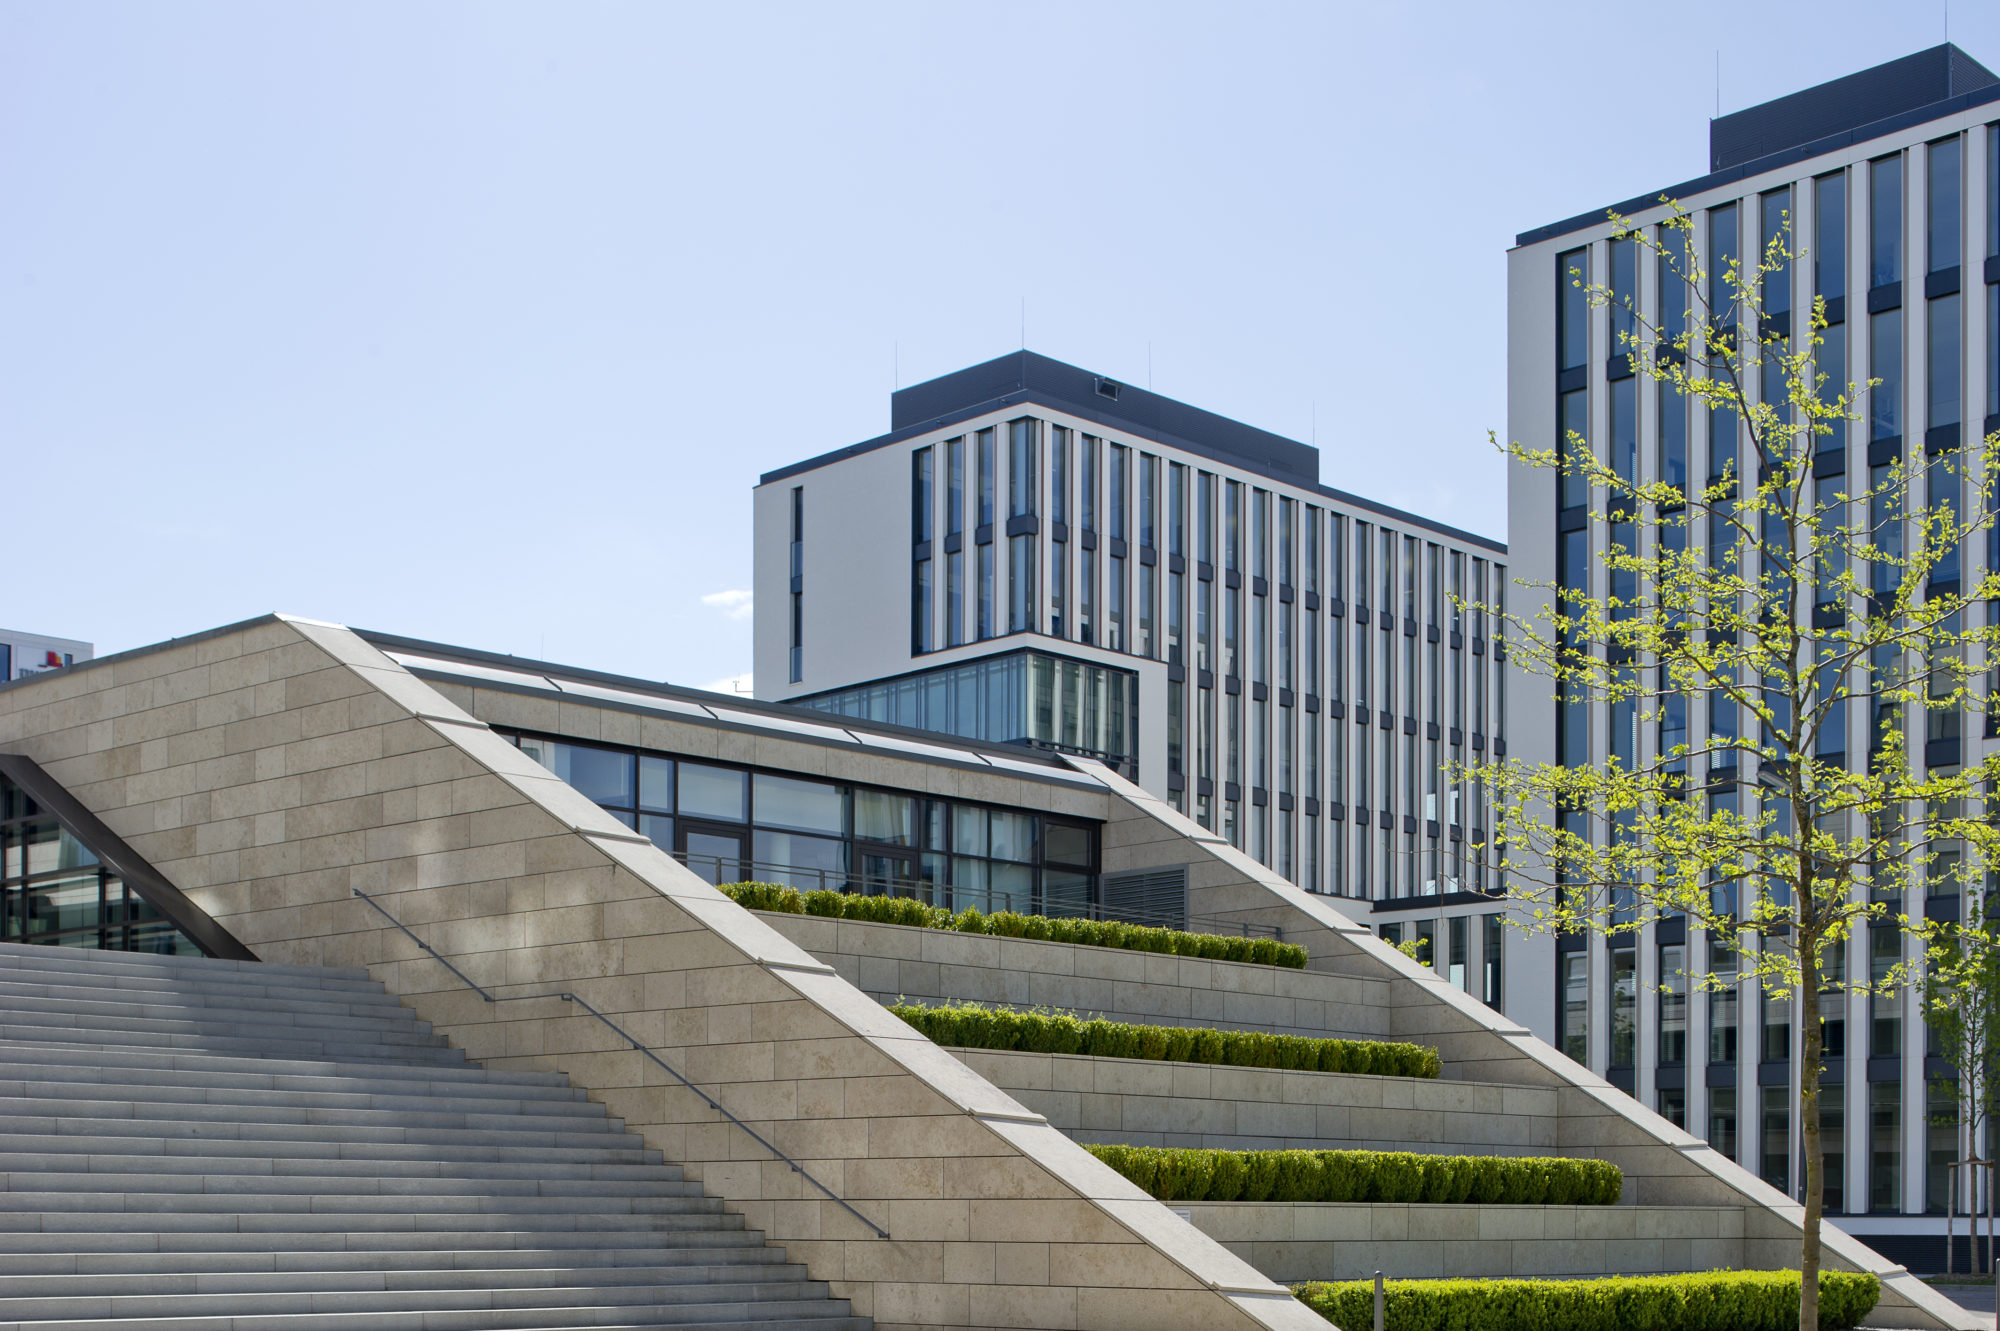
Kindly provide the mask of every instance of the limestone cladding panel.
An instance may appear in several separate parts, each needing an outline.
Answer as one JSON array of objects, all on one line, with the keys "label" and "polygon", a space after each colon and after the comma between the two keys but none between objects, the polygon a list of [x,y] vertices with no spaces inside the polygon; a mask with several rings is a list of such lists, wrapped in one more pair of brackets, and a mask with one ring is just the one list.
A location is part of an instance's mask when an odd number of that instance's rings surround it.
[{"label": "limestone cladding panel", "polygon": [[[759,920],[737,907],[528,759],[461,707],[340,627],[272,617],[0,689],[0,749],[29,755],[257,954],[273,961],[366,967],[475,1059],[567,1073],[882,1327],[1322,1327],[1278,1286],[1197,1232]],[[366,890],[477,982],[506,997],[571,990],[607,1012],[891,1234],[882,1240],[574,1007],[553,998],[485,1004],[350,893]],[[544,727],[584,725],[583,708]]]},{"label": "limestone cladding panel", "polygon": [[865,991],[882,1000],[932,1003],[972,1001],[1026,1008],[1051,1008],[1114,1020],[1278,1031],[1313,1036],[1385,1038],[1393,1023],[1389,985],[1382,980],[1135,951],[973,935],[908,926],[870,924],[761,911],[760,918]]},{"label": "limestone cladding panel", "polygon": [[952,1049],[970,1068],[1080,1140],[1154,1146],[1187,1146],[1223,1149],[1368,1149],[1475,1154],[1556,1154],[1559,1093],[1546,1089],[1412,1078],[1272,1070],[1011,1051]]},{"label": "limestone cladding panel", "polygon": [[1187,1203],[1196,1227],[1283,1281],[1368,1279],[1378,1270],[1390,1278],[1509,1277],[1583,1277],[1745,1267],[1746,1217],[1741,1206],[1691,1207],[1471,1207],[1421,1204],[1233,1203]]},{"label": "limestone cladding panel", "polygon": [[[1285,938],[1307,946],[1313,970],[1383,977],[1394,984],[1388,1036],[1437,1046],[1449,1077],[1562,1089],[1562,1145],[1615,1159],[1628,1173],[1624,1202],[1664,1201],[1700,1206],[1727,1202],[1756,1215],[1764,1251],[1790,1251],[1785,1264],[1797,1264],[1804,1208],[1610,1085],[1513,1022],[1420,965],[1338,910],[1328,898],[1308,894],[1181,815],[1169,805],[1091,759],[1069,758],[1071,765],[1093,774],[1122,801],[1106,841],[1128,848],[1156,843],[1159,834],[1179,837],[1173,852],[1190,861],[1190,911],[1226,915],[1280,928]],[[1883,1325],[1969,1327],[1968,1314],[1906,1271],[1830,1223],[1821,1230],[1827,1269],[1871,1271],[1884,1280],[1882,1303],[1871,1317]],[[1163,833],[1117,827],[1128,820],[1154,823]]]}]

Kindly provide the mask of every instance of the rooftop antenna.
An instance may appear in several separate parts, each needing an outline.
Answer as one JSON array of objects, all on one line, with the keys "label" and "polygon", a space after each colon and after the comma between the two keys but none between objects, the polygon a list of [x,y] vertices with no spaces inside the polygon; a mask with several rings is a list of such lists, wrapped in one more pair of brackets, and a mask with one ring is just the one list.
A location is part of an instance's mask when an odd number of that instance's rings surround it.
[{"label": "rooftop antenna", "polygon": [[1316,408],[1316,398],[1311,402],[1311,441],[1316,448],[1317,441]]},{"label": "rooftop antenna", "polygon": [[1025,296],[1022,295],[1020,305],[1020,325],[1021,349],[1025,351]]},{"label": "rooftop antenna", "polygon": [[1152,343],[1149,338],[1148,345],[1147,367],[1148,369],[1148,392],[1152,391],[1153,386],[1152,371]]}]

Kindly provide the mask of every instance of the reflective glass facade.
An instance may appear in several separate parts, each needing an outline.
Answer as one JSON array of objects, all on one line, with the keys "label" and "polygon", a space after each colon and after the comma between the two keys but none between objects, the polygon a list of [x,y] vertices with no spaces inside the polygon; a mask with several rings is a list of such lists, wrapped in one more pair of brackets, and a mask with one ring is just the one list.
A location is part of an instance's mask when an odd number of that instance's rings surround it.
[{"label": "reflective glass facade", "polygon": [[135,893],[84,843],[13,783],[0,776],[0,942],[197,956],[203,951]]},{"label": "reflective glass facade", "polygon": [[931,798],[925,795],[642,751],[517,734],[506,736],[537,761],[711,883],[750,881],[777,882],[800,888],[908,895],[948,908],[1061,915],[1094,914],[1097,904],[1099,824],[1018,809]]}]

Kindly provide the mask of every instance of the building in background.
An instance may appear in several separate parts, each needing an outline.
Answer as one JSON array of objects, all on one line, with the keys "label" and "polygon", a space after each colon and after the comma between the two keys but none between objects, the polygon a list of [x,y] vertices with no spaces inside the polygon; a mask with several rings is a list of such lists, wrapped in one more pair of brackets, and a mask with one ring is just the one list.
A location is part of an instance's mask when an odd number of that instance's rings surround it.
[{"label": "building in background", "polygon": [[16,679],[90,660],[95,652],[92,643],[4,629],[0,629],[0,681]]},{"label": "building in background", "polygon": [[[894,393],[891,433],[764,475],[755,493],[756,678],[759,695],[853,717],[1100,758],[1302,887],[1359,901],[1424,907],[1486,886],[1460,853],[1482,824],[1478,791],[1443,788],[1441,765],[1505,753],[1506,707],[1496,627],[1453,609],[1452,597],[1505,597],[1502,544],[1321,485],[1317,449],[1024,350]],[[1480,968],[1469,952],[1460,960],[1475,992]]]},{"label": "building in background", "polygon": [[[1837,383],[1879,381],[1860,421],[1820,443],[1814,472],[1822,503],[1870,483],[1870,471],[1953,452],[2000,426],[2000,79],[1948,44],[1713,121],[1710,174],[1614,206],[1643,225],[1662,217],[1662,194],[1691,210],[1700,265],[1717,284],[1731,259],[1753,262],[1787,218],[1800,259],[1764,290],[1765,318],[1801,321],[1823,296],[1829,317],[1818,369]],[[1800,1039],[1786,1002],[1766,999],[1752,982],[1718,993],[1689,992],[1684,976],[1727,961],[1729,952],[1673,919],[1608,948],[1602,938],[1562,939],[1550,987],[1560,1048],[1794,1196],[1803,1185],[1796,1071]],[[1632,242],[1613,240],[1604,209],[1520,235],[1509,264],[1509,437],[1531,447],[1553,447],[1575,430],[1610,464],[1647,481],[1701,485],[1742,463],[1746,441],[1735,418],[1701,411],[1625,366],[1611,309],[1592,309],[1565,274],[1577,267],[1668,327],[1685,302]],[[1895,1235],[1942,1233],[1947,1163],[1959,1156],[1960,1130],[1929,1088],[1942,1063],[1930,1058],[1915,995],[1857,995],[1827,1022],[1830,1095],[1824,1100],[1828,1213],[1893,1253]],[[1639,761],[1734,724],[1700,698],[1654,725],[1613,728],[1602,707],[1556,705],[1544,680],[1519,680],[1511,734],[1517,757],[1561,762]],[[1510,479],[1510,555],[1516,579],[1604,592],[1601,549],[1615,530],[1591,513],[1592,496],[1564,491],[1555,473],[1516,466]],[[1946,716],[1910,741],[1909,754],[1934,768],[1980,761],[1994,748],[1990,721]],[[1886,972],[1909,944],[1891,928],[1852,940],[1844,972],[1857,981]],[[1754,813],[1758,790],[1731,770],[1701,774],[1712,796]],[[1866,762],[1867,700],[1856,698],[1846,722],[1843,762]],[[1952,917],[1957,883],[1929,885],[1932,900],[1901,903],[1911,916]],[[1963,504],[1962,475],[1931,467],[1926,502]],[[1685,538],[1705,549],[1696,523]]]}]

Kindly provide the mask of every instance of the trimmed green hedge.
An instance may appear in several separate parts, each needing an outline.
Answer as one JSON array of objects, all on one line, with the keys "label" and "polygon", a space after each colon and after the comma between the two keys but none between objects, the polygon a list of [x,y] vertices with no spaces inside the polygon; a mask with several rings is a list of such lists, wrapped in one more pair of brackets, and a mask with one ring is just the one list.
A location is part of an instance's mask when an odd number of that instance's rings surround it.
[{"label": "trimmed green hedge", "polygon": [[1301,1037],[1266,1033],[1133,1024],[1054,1013],[1025,1013],[976,1005],[924,1006],[900,1003],[889,1010],[938,1044],[971,1048],[1156,1060],[1262,1068],[1437,1078],[1441,1070],[1439,1053],[1430,1047],[1406,1043]]},{"label": "trimmed green hedge", "polygon": [[[1800,1275],[1797,1271],[1717,1271],[1689,1274],[1573,1280],[1485,1279],[1394,1280],[1384,1282],[1386,1331],[1648,1331],[1797,1331]],[[1818,1291],[1821,1329],[1855,1328],[1876,1304],[1880,1292],[1876,1277],[1864,1273],[1822,1272]],[[1367,1328],[1373,1324],[1373,1281],[1301,1284],[1292,1291],[1300,1300],[1342,1329]]]},{"label": "trimmed green hedge", "polygon": [[1084,1148],[1157,1199],[1165,1201],[1267,1201],[1290,1202],[1601,1205],[1617,1204],[1622,1190],[1622,1171],[1606,1161],[1567,1158],[1466,1156],[1351,1150],[1286,1150],[1254,1151],[1090,1145]]},{"label": "trimmed green hedge", "polygon": [[781,884],[747,882],[721,885],[720,890],[748,909],[809,915],[1132,950],[1303,969],[1308,958],[1304,947],[1271,939],[1194,933],[1118,922],[1000,912],[988,915],[971,908],[955,913],[908,898],[864,895],[826,890],[800,891]]}]

